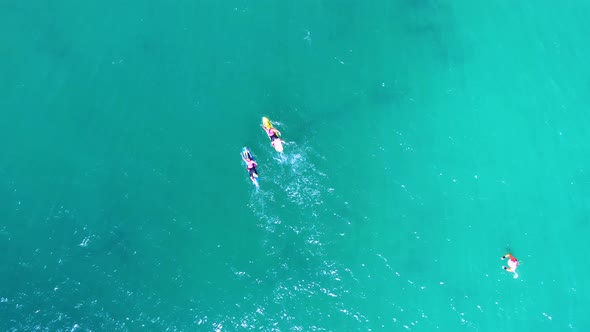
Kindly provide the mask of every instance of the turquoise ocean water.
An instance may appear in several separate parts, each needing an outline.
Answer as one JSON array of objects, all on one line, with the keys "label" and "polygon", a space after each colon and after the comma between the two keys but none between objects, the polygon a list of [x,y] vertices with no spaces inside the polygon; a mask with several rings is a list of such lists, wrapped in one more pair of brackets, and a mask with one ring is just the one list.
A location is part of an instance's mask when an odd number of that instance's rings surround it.
[{"label": "turquoise ocean water", "polygon": [[[0,142],[0,331],[14,331],[590,331],[590,264],[586,256],[590,223],[589,117],[590,91],[589,2],[400,0],[380,1],[313,0],[147,1],[5,1],[0,1]],[[274,152],[259,125],[262,115],[275,120],[287,143],[283,157]],[[260,190],[253,188],[238,154],[245,144],[251,148],[259,164]],[[518,279],[501,269],[501,256],[509,249],[521,262]]]}]

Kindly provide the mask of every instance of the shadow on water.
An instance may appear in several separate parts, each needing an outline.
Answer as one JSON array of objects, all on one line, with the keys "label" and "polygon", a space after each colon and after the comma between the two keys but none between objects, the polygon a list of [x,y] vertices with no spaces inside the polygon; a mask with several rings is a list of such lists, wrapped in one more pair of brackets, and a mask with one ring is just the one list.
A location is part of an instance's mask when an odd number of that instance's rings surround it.
[{"label": "shadow on water", "polygon": [[111,268],[117,268],[122,270],[135,269],[141,270],[141,264],[137,264],[137,257],[132,249],[134,237],[129,234],[128,231],[117,226],[112,227],[114,228],[101,233],[90,233],[82,239],[79,245],[79,254],[84,256],[88,259],[88,264],[92,265],[96,271],[105,273],[111,270]]},{"label": "shadow on water", "polygon": [[379,109],[384,109],[389,106],[397,107],[395,108],[390,108],[391,111],[395,111],[399,109],[408,99],[408,94],[409,88],[403,87],[401,83],[397,81],[390,85],[380,84],[376,83],[375,85],[369,87],[369,91],[367,95],[368,102]]},{"label": "shadow on water", "polygon": [[449,4],[442,3],[438,1],[428,0],[424,0],[414,1],[408,0],[399,2],[399,10],[408,14],[402,16],[402,25],[410,40],[412,40],[414,51],[419,55],[429,57],[445,67],[450,66],[457,66],[463,64],[466,60],[466,47],[458,34],[453,11]]}]

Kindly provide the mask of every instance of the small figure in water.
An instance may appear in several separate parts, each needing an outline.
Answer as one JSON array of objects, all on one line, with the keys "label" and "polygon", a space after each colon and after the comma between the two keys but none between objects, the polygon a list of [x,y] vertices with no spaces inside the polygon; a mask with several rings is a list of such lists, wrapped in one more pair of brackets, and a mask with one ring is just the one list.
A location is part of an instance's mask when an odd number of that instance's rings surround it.
[{"label": "small figure in water", "polygon": [[264,117],[262,119],[262,125],[261,125],[264,130],[269,138],[273,147],[277,152],[282,153],[283,151],[283,143],[286,143],[280,138],[281,134],[280,131],[274,128],[272,124],[268,118]]},{"label": "small figure in water", "polygon": [[503,260],[508,257],[508,267],[506,266],[502,266],[503,269],[509,272],[514,273],[514,279],[518,278],[518,274],[516,270],[519,264],[519,262],[512,254],[508,253],[501,257],[502,261]]},{"label": "small figure in water", "polygon": [[256,168],[257,167],[257,163],[250,157],[249,153],[245,153],[242,157],[242,158],[246,164],[247,169],[249,173],[251,181],[255,183],[256,183],[256,179],[258,176]]},{"label": "small figure in water", "polygon": [[266,131],[268,136],[271,141],[271,144],[274,148],[275,144],[275,140],[280,140],[282,143],[282,141],[280,138],[280,131],[272,127],[270,128],[264,128]]}]

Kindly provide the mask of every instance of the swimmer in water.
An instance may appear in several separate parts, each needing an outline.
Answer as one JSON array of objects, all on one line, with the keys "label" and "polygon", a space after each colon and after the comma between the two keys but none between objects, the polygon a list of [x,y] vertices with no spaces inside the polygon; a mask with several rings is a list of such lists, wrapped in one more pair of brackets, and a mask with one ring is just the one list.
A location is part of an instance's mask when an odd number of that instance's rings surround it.
[{"label": "swimmer in water", "polygon": [[249,173],[251,181],[255,184],[257,184],[256,180],[258,177],[257,169],[257,164],[252,158],[249,152],[248,150],[248,152],[243,154],[242,158],[246,164],[246,167]]},{"label": "swimmer in water", "polygon": [[508,257],[508,267],[506,266],[502,266],[503,269],[509,272],[514,273],[514,279],[518,278],[518,274],[516,270],[519,264],[519,262],[512,254],[508,253],[501,257],[502,261],[503,260]]}]

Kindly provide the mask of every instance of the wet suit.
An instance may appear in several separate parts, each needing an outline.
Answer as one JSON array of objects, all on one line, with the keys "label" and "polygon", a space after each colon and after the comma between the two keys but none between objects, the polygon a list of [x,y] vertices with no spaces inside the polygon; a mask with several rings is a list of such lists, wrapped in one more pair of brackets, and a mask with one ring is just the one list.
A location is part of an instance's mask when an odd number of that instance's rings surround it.
[{"label": "wet suit", "polygon": [[257,170],[256,171],[257,164],[253,159],[249,152],[245,152],[242,156],[247,165],[247,169],[251,178],[253,179],[258,175]]},{"label": "wet suit", "polygon": [[254,177],[254,175],[258,175],[256,168],[256,164],[254,163],[255,166],[251,167],[248,166],[248,169],[247,167],[250,177]]},{"label": "wet suit", "polygon": [[274,142],[274,140],[279,139],[278,132],[277,130],[273,128],[269,128],[268,130],[267,128],[267,134],[271,141],[272,142]]}]

